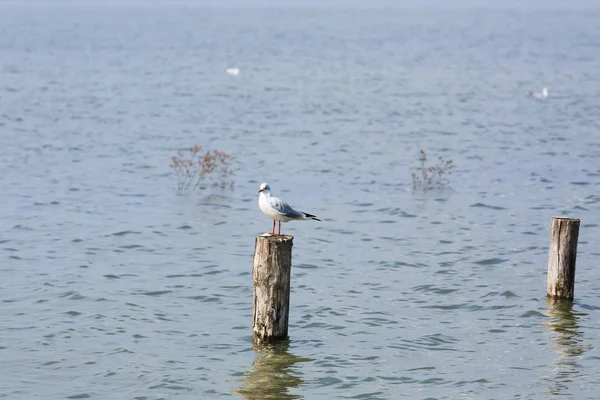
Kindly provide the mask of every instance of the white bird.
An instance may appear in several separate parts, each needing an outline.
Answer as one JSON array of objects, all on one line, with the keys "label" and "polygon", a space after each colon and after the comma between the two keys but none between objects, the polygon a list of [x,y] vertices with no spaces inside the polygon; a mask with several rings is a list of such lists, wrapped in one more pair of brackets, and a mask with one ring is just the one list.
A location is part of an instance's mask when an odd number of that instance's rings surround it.
[{"label": "white bird", "polygon": [[[269,184],[265,183],[261,183],[259,190],[259,207],[264,214],[273,220],[273,227],[270,233],[275,236],[281,235],[281,222],[286,222],[294,220],[312,220],[321,221],[314,215],[313,215],[295,210],[279,198],[271,196]],[[278,221],[278,234],[275,233],[275,222]]]},{"label": "white bird", "polygon": [[537,92],[530,92],[530,95],[534,97],[539,99],[543,99],[548,98],[548,88],[544,87],[541,93]]},{"label": "white bird", "polygon": [[228,68],[225,70],[228,75],[233,76],[238,76],[240,73],[240,68],[232,67],[230,68]]}]

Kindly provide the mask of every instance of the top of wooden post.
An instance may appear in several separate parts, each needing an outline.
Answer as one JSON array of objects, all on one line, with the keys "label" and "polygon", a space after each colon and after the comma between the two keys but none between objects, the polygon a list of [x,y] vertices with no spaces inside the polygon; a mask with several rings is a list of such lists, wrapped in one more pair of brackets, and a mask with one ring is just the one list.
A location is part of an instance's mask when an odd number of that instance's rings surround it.
[{"label": "top of wooden post", "polygon": [[290,241],[294,240],[292,235],[273,235],[269,233],[265,233],[258,236],[259,238],[263,238],[269,240],[269,241],[284,242]]},{"label": "top of wooden post", "polygon": [[553,216],[552,219],[564,220],[579,221],[581,220],[577,218],[576,218],[560,216]]}]

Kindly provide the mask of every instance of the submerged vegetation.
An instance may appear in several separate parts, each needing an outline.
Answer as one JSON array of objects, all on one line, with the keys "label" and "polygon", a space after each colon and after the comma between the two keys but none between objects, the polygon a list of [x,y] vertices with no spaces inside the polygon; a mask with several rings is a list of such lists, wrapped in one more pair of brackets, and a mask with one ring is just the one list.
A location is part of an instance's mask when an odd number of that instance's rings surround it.
[{"label": "submerged vegetation", "polygon": [[426,165],[427,161],[427,156],[424,150],[420,148],[419,161],[421,165],[412,172],[413,187],[413,191],[418,192],[425,192],[433,190],[442,191],[449,187],[449,181],[446,176],[451,174],[454,165],[452,160],[446,160],[440,156],[437,163],[434,165]]},{"label": "submerged vegetation", "polygon": [[198,189],[203,190],[209,187],[217,187],[223,189],[227,188],[232,190],[234,186],[234,182],[232,178],[233,172],[230,168],[229,160],[231,156],[229,154],[219,150],[209,150],[203,151],[202,145],[194,145],[185,152],[179,151],[176,155],[171,157],[171,162],[170,166],[175,172],[177,179],[177,188],[179,192]]}]

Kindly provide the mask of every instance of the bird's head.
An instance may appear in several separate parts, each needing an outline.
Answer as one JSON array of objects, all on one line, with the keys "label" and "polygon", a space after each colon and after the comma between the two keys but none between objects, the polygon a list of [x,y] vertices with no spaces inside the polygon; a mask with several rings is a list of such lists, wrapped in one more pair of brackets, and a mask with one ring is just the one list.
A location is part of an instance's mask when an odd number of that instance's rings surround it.
[{"label": "bird's head", "polygon": [[270,192],[270,188],[268,184],[266,183],[262,183],[260,186],[259,191],[257,192],[262,193],[260,192],[268,193]]}]

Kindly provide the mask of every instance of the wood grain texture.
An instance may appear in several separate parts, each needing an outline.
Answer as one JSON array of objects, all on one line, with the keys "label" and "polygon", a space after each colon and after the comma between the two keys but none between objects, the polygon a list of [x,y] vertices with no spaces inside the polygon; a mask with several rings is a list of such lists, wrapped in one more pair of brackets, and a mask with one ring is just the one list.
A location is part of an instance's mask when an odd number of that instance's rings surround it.
[{"label": "wood grain texture", "polygon": [[551,225],[550,244],[548,262],[547,296],[557,299],[574,299],[574,294],[575,273],[577,249],[580,221],[579,219],[558,217],[553,217]]},{"label": "wood grain texture", "polygon": [[287,337],[288,333],[289,308],[293,237],[288,235],[275,236],[261,235],[256,238],[252,275],[253,279],[253,333],[254,341],[260,343],[271,343]]}]

